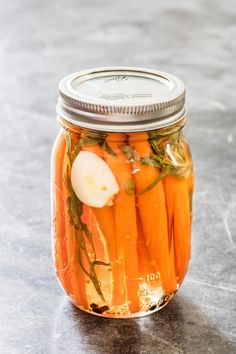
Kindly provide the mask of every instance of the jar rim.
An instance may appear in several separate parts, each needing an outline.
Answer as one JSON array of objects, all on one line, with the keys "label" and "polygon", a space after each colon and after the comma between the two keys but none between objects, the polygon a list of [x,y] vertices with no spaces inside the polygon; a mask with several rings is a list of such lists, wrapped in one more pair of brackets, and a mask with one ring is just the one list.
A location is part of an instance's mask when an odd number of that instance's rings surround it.
[{"label": "jar rim", "polygon": [[185,87],[183,83],[179,78],[161,71],[131,67],[108,67],[104,68],[97,68],[74,73],[62,79],[59,85],[59,96],[57,110],[58,115],[70,123],[86,128],[95,130],[115,132],[136,132],[144,130],[148,131],[166,127],[175,123],[182,119],[185,115]]}]

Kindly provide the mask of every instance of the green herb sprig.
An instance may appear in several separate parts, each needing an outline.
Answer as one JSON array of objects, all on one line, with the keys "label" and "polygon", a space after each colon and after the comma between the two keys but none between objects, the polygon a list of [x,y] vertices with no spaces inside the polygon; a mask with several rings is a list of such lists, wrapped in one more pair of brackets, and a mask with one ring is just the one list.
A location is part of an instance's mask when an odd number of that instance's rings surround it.
[{"label": "green herb sprig", "polygon": [[[107,263],[97,259],[97,257],[92,234],[89,230],[86,224],[82,221],[83,207],[83,203],[79,200],[75,194],[71,184],[70,172],[72,164],[77,155],[80,150],[81,146],[81,141],[77,140],[75,144],[75,148],[72,154],[72,147],[70,136],[68,132],[66,132],[65,137],[67,148],[67,154],[66,154],[68,162],[66,173],[64,177],[64,183],[70,194],[66,202],[67,206],[67,210],[69,221],[73,228],[74,236],[76,240],[77,244],[77,256],[79,264],[85,274],[89,277],[93,284],[98,294],[104,302],[105,299],[101,289],[101,283],[98,278],[95,267],[100,266],[110,267],[110,263]],[[87,270],[85,266],[83,260],[84,256],[87,259],[88,268]],[[86,243],[88,243],[92,250],[92,255],[88,251]],[[84,140],[82,143],[85,144]]]},{"label": "green herb sprig", "polygon": [[98,133],[88,131],[88,132],[85,133],[85,137],[81,138],[77,141],[77,143],[81,149],[83,146],[90,145],[100,145],[103,149],[105,151],[113,156],[116,156],[115,152],[113,151],[107,143],[105,139],[106,139],[106,135],[104,133],[103,135]]},{"label": "green herb sprig", "polygon": [[[181,132],[180,131],[163,136],[164,135],[159,135],[155,132],[149,132],[149,141],[153,152],[148,156],[143,157],[139,157],[137,153],[135,148],[129,145],[123,145],[119,146],[119,147],[129,162],[132,163],[138,161],[145,165],[159,168],[161,171],[155,180],[143,190],[138,193],[139,196],[149,191],[155,187],[165,176],[169,174],[174,175],[180,177],[184,177],[188,171],[191,167],[187,161],[183,150],[180,143],[180,137]],[[130,179],[125,187],[126,191],[128,195],[134,195],[135,183]]]},{"label": "green herb sprig", "polygon": [[150,157],[156,166],[162,169],[166,169],[169,165],[169,174],[174,175],[178,177],[184,177],[191,168],[190,164],[186,161],[186,157],[184,152],[180,143],[181,136],[181,132],[179,131],[175,133],[167,135],[163,137],[153,136],[153,132],[149,134],[151,146],[154,152],[154,154]]}]

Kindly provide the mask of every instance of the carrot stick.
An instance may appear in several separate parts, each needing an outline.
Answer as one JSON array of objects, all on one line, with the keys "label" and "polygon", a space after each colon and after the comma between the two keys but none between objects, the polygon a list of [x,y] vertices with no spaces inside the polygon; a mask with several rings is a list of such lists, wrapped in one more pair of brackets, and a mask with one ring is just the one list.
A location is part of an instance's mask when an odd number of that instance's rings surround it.
[{"label": "carrot stick", "polygon": [[166,198],[167,210],[169,220],[174,220],[172,225],[174,237],[175,259],[175,263],[176,273],[178,277],[178,283],[181,284],[186,273],[189,260],[190,256],[190,219],[189,202],[188,187],[186,182],[187,181],[174,176],[166,176],[163,180]]},{"label": "carrot stick", "polygon": [[[85,260],[83,256],[79,249],[78,244],[76,232],[74,228],[70,223],[68,215],[66,201],[70,194],[64,182],[63,186],[64,204],[65,216],[66,238],[67,253],[69,262],[70,271],[72,287],[73,291],[71,297],[74,303],[78,306],[83,306],[84,308],[88,308],[88,303],[86,291],[86,280],[84,272],[79,263],[78,257],[80,257],[83,264]],[[65,156],[64,163],[64,169],[63,176],[66,174],[68,163]],[[73,144],[73,140],[71,138],[72,142]]]},{"label": "carrot stick", "polygon": [[[97,259],[104,261],[105,257],[105,253],[104,246],[102,242],[95,217],[92,208],[84,204],[83,209],[84,211],[82,217],[82,221],[86,224],[87,224],[89,231],[91,232],[95,250],[96,252]],[[99,272],[100,267],[97,268],[97,272]]]},{"label": "carrot stick", "polygon": [[175,277],[176,280],[176,276],[175,261],[175,247],[173,234],[173,230],[172,229],[171,236],[169,234],[169,253],[171,261],[170,262],[170,272],[171,276]]},{"label": "carrot stick", "polygon": [[116,233],[115,229],[114,208],[110,206],[106,206],[102,208],[91,208],[96,218],[98,226],[102,233],[105,239],[106,243],[107,250],[109,257],[109,261],[111,264],[113,280],[112,289],[112,305],[115,306],[124,304],[125,302],[124,272],[122,258],[120,261],[118,254],[118,249]]},{"label": "carrot stick", "polygon": [[103,151],[101,147],[101,145],[100,147],[97,143],[97,145],[84,145],[82,148],[83,151],[86,151],[91,152],[97,155],[102,158],[103,156]]},{"label": "carrot stick", "polygon": [[139,312],[139,299],[138,295],[139,291],[138,270],[137,251],[137,222],[136,217],[135,196],[131,196],[127,194],[125,187],[130,180],[132,180],[132,171],[123,154],[117,145],[125,141],[125,135],[112,133],[108,135],[107,140],[108,145],[117,156],[113,156],[109,153],[105,151],[104,154],[104,158],[114,174],[119,185],[120,190],[114,199],[115,223],[117,239],[118,255],[119,259],[123,257],[126,280],[127,301],[131,312]]},{"label": "carrot stick", "polygon": [[187,162],[190,166],[190,171],[187,177],[186,176],[186,180],[188,187],[190,202],[190,213],[192,210],[192,196],[194,189],[194,174],[192,160],[191,152],[187,140],[183,134],[181,134],[180,144]]},{"label": "carrot stick", "polygon": [[[85,275],[79,263],[77,258],[78,256],[77,251],[78,253],[78,247],[75,234],[74,229],[70,224],[68,220],[66,223],[67,241],[67,248],[68,256],[70,264],[70,269],[71,279],[73,291],[71,295],[72,300],[77,306],[81,306],[85,308],[88,308],[88,303],[86,291],[86,280]],[[84,258],[82,254],[80,256],[84,264]]]},{"label": "carrot stick", "polygon": [[[162,181],[161,181],[150,190],[137,196],[138,209],[148,251],[153,265],[159,268],[162,288],[164,293],[173,293],[176,289],[176,279],[171,262],[171,258],[169,254],[168,229],[165,196]],[[141,192],[156,179],[160,174],[159,169],[152,166],[144,165],[139,161],[133,161],[133,170],[137,193]],[[134,135],[130,133],[129,141],[130,145],[135,148],[139,157],[148,157],[152,152],[148,140],[148,133],[139,133]]]},{"label": "carrot stick", "polygon": [[[87,225],[89,231],[92,235],[93,245],[94,243],[94,248],[96,252],[96,258],[103,261],[105,258],[105,252],[103,244],[98,230],[96,221],[93,213],[92,208],[87,205],[83,204],[83,213],[81,217],[82,222]],[[92,246],[85,238],[85,242],[87,247],[88,253],[93,253],[94,251]],[[100,267],[97,268],[97,274],[99,271]],[[99,279],[101,279],[100,276]]]},{"label": "carrot stick", "polygon": [[61,133],[56,141],[55,146],[53,153],[53,179],[54,205],[53,209],[54,217],[54,227],[55,239],[54,237],[55,245],[55,251],[56,271],[59,279],[65,291],[69,294],[72,292],[71,282],[69,272],[68,262],[66,250],[65,225],[64,205],[63,186],[63,164],[66,146],[63,134]]},{"label": "carrot stick", "polygon": [[189,175],[186,179],[187,184],[188,188],[189,200],[190,219],[190,223],[192,226],[192,221],[193,217],[192,212],[193,196],[194,188],[194,174],[192,168]]},{"label": "carrot stick", "polygon": [[139,219],[139,215],[137,214],[138,235],[137,250],[138,248],[138,261],[139,279],[143,282],[145,283],[147,281],[148,277],[149,274],[158,272],[157,271],[157,267],[156,269],[151,263],[151,261],[146,244],[145,239],[142,228],[141,223]]},{"label": "carrot stick", "polygon": [[[112,305],[116,306],[119,305],[124,305],[125,301],[124,272],[122,260],[122,256],[118,252],[119,244],[119,240],[116,233],[115,223],[114,206],[106,206],[102,208],[91,208],[95,216],[98,226],[102,233],[105,239],[106,243],[107,250],[109,258],[109,262],[111,263],[112,269],[113,282],[112,287]],[[81,149],[84,151],[88,151],[92,152],[101,157],[103,157],[104,152],[102,148],[98,145],[86,145]]]}]

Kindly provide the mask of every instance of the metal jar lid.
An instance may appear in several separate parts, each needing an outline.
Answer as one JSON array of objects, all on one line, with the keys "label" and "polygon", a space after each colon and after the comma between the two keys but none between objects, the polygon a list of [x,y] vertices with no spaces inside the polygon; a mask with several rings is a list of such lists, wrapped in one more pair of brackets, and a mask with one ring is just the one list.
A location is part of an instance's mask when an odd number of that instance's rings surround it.
[{"label": "metal jar lid", "polygon": [[182,119],[185,113],[185,87],[182,81],[176,77],[166,73],[158,71],[132,67],[108,67],[87,70],[74,73],[62,79],[59,85],[59,96],[57,108],[58,115],[63,119],[78,126],[95,130],[117,132],[132,132],[152,130],[166,127]]}]

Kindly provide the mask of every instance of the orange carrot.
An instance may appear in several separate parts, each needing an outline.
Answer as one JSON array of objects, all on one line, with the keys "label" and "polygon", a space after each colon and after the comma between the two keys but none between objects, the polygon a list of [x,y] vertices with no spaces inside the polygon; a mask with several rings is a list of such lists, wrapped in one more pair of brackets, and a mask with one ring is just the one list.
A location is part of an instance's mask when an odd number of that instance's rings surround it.
[{"label": "orange carrot", "polygon": [[65,152],[65,141],[62,133],[58,136],[53,153],[53,177],[54,199],[54,221],[55,243],[55,253],[56,269],[58,277],[65,291],[69,294],[72,292],[71,282],[69,273],[68,268],[68,262],[66,250],[65,220],[64,209],[63,182],[63,164]]},{"label": "orange carrot", "polygon": [[138,235],[137,247],[138,253],[138,263],[139,277],[141,281],[145,283],[149,279],[149,275],[152,273],[157,273],[157,268],[156,268],[151,264],[151,260],[148,251],[140,220],[139,219],[139,215],[137,214]]},{"label": "orange carrot", "polygon": [[170,236],[169,234],[169,248],[170,264],[170,274],[172,274],[172,276],[176,278],[175,260],[175,245],[174,243],[173,230]]},{"label": "orange carrot", "polygon": [[102,158],[103,156],[103,151],[101,147],[101,145],[100,147],[97,143],[96,145],[84,145],[82,148],[83,151],[86,151],[91,152],[97,155]]},{"label": "orange carrot", "polygon": [[187,184],[188,188],[189,200],[190,219],[190,225],[191,223],[190,228],[192,225],[192,217],[193,219],[192,210],[193,199],[194,185],[194,174],[192,168],[189,175],[186,179]]},{"label": "orange carrot", "polygon": [[102,208],[92,208],[94,214],[99,227],[104,237],[106,242],[106,246],[109,258],[109,261],[111,264],[113,280],[112,289],[112,305],[116,306],[117,305],[121,305],[125,303],[124,272],[123,263],[122,259],[119,259],[118,252],[118,247],[117,243],[118,241],[116,235],[115,229],[114,208],[110,206],[106,206]]},{"label": "orange carrot", "polygon": [[[138,209],[143,230],[150,257],[153,265],[159,268],[162,288],[164,293],[173,293],[176,289],[176,278],[174,273],[173,275],[173,267],[171,264],[171,258],[169,252],[168,231],[166,205],[165,196],[162,181],[161,181],[150,190],[137,196]],[[133,170],[136,187],[136,192],[139,194],[158,177],[160,173],[159,169],[152,166],[145,165],[138,161],[133,161]],[[134,135],[130,134],[129,140],[130,146],[134,147],[139,157],[148,157],[152,152],[148,140],[148,133],[139,133]]]},{"label": "orange carrot", "polygon": [[[95,216],[98,226],[102,233],[104,237],[106,242],[106,246],[109,258],[109,261],[111,264],[113,280],[112,289],[112,305],[123,305],[125,302],[124,279],[124,271],[123,266],[122,259],[121,255],[118,255],[119,240],[116,233],[115,223],[114,206],[106,206],[102,208],[91,208]],[[103,157],[104,152],[102,148],[98,145],[86,145],[81,149],[84,151],[88,151],[92,152],[101,157]]]},{"label": "orange carrot", "polygon": [[[97,259],[104,261],[105,259],[105,253],[104,246],[102,242],[95,217],[92,208],[84,204],[83,207],[83,211],[82,220],[87,226],[89,230],[92,235],[93,242],[94,244],[94,248],[96,252]],[[101,269],[99,266],[97,269]]]},{"label": "orange carrot", "polygon": [[186,180],[173,176],[167,176],[163,179],[166,198],[166,202],[168,215],[169,220],[172,219],[172,225],[174,238],[175,258],[175,263],[176,273],[178,277],[178,283],[181,284],[186,273],[189,260],[190,256],[190,220],[189,201],[188,188]]},{"label": "orange carrot", "polygon": [[121,260],[123,256],[126,281],[127,301],[128,301],[130,312],[139,312],[139,299],[138,295],[139,291],[138,270],[137,251],[137,226],[135,202],[135,196],[128,195],[125,187],[133,179],[131,169],[119,147],[119,143],[124,143],[126,135],[113,133],[108,135],[107,140],[108,145],[116,155],[116,157],[105,151],[103,156],[115,176],[120,188],[118,193],[114,199],[115,221],[118,255]]},{"label": "orange carrot", "polygon": [[[79,249],[78,244],[76,232],[74,228],[70,223],[67,208],[66,201],[70,194],[64,182],[63,186],[64,204],[65,216],[66,238],[66,242],[68,258],[70,270],[71,279],[72,287],[73,291],[71,297],[73,301],[77,306],[81,306],[85,308],[88,308],[88,303],[86,291],[86,281],[85,274],[79,263],[78,256],[84,264],[85,260]],[[63,176],[66,174],[68,163],[66,156],[65,155],[64,164]],[[71,140],[73,142],[73,136]]]},{"label": "orange carrot", "polygon": [[[95,249],[97,259],[104,261],[105,257],[105,253],[103,244],[98,230],[96,221],[94,215],[92,211],[92,208],[87,205],[83,204],[83,213],[81,217],[82,222],[87,225],[89,232],[91,233],[94,246],[94,249],[93,248],[92,244],[88,242],[87,237],[85,240],[86,245],[88,252],[92,254],[94,250]],[[98,267],[96,272],[99,272],[100,267]]]},{"label": "orange carrot", "polygon": [[[86,280],[84,272],[81,267],[78,260],[78,246],[74,229],[70,224],[67,219],[66,225],[67,245],[67,249],[70,267],[70,271],[73,293],[72,291],[71,297],[73,301],[77,306],[81,306],[87,309],[88,305],[86,290]],[[81,251],[80,256],[84,264],[84,258]]]},{"label": "orange carrot", "polygon": [[[194,176],[192,160],[191,152],[187,140],[183,134],[181,134],[180,144],[184,154],[186,160],[190,167],[190,171],[187,177],[186,178],[190,199],[192,199],[192,195],[194,190]],[[192,206],[190,202],[190,212],[192,208]]]}]

